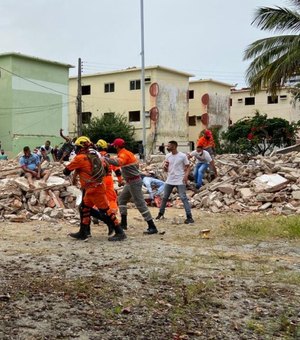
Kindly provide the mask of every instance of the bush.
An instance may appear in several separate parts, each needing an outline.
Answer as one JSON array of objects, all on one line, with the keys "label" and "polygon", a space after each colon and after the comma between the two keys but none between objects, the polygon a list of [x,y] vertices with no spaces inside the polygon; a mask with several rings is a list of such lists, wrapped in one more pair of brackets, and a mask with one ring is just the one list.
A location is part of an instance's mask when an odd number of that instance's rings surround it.
[{"label": "bush", "polygon": [[125,140],[126,144],[126,148],[137,153],[138,147],[137,143],[134,139],[134,127],[128,123],[126,117],[120,114],[115,114],[114,113],[102,115],[99,119],[98,117],[92,118],[88,125],[83,127],[83,134],[89,137],[92,142],[96,143],[99,139],[103,139],[109,143],[112,143],[115,138],[121,138]]},{"label": "bush", "polygon": [[229,127],[227,131],[222,133],[223,144],[220,149],[220,153],[240,153],[245,154],[249,153],[255,155],[259,154],[264,155],[268,152],[272,152],[275,147],[286,147],[295,144],[297,131],[300,125],[300,121],[290,123],[286,120],[282,118],[267,118],[266,114],[261,114],[257,111],[254,117],[246,117],[236,122],[236,123]]}]

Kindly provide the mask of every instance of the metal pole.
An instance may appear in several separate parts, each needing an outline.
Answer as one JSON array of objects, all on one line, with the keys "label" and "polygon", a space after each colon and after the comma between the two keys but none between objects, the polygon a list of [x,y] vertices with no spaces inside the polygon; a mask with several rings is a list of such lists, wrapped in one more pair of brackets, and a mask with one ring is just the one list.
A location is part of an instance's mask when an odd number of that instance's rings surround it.
[{"label": "metal pole", "polygon": [[141,22],[141,80],[142,100],[142,136],[143,154],[143,158],[145,161],[147,152],[146,147],[146,128],[145,107],[145,65],[144,44],[144,11],[143,0],[140,0],[140,4]]},{"label": "metal pole", "polygon": [[78,77],[77,96],[77,135],[78,137],[82,135],[82,95],[81,76],[82,71],[81,68],[81,58],[79,58],[78,61]]}]

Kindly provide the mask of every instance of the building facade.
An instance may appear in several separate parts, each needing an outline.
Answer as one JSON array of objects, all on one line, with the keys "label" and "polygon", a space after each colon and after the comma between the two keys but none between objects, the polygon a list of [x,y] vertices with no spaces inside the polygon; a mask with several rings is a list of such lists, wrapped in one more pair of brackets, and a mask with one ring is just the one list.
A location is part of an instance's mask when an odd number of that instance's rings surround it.
[{"label": "building facade", "polygon": [[230,117],[233,123],[245,117],[253,117],[258,110],[260,114],[267,114],[268,118],[283,118],[291,122],[300,120],[300,102],[294,103],[292,94],[284,87],[275,96],[271,96],[266,90],[262,90],[253,96],[249,88],[239,89],[240,90],[232,89],[231,94],[231,110]]},{"label": "building facade", "polygon": [[[189,87],[189,78],[193,75],[161,66],[150,66],[145,68],[145,110],[146,154],[156,152],[161,143],[166,143],[170,140],[176,140],[181,151],[189,151],[188,123],[187,121],[188,107],[188,99],[187,95]],[[123,70],[85,75],[82,76],[81,86],[82,92],[82,123],[88,123],[91,118],[96,117],[100,117],[104,114],[121,114],[127,117],[128,122],[134,126],[135,130],[135,140],[142,143],[143,137],[142,100],[141,87],[141,68],[132,67]],[[77,126],[77,122],[76,105],[72,104],[69,109],[69,130],[76,134]],[[69,85],[71,97],[77,95],[78,83],[77,77],[71,77]]]},{"label": "building facade", "polygon": [[68,89],[69,81],[69,71],[70,65],[42,59],[17,53],[0,54],[0,115],[1,119],[0,130],[0,138],[2,146],[10,156],[17,155],[26,144],[32,148],[44,144],[45,140],[50,140],[54,144],[62,142],[59,136],[59,128],[64,128],[65,132],[68,133],[68,108],[69,102],[76,99],[69,97]]},{"label": "building facade", "polygon": [[189,122],[189,140],[192,149],[199,137],[199,133],[204,129],[209,128],[207,129],[218,128],[221,132],[227,129],[229,124],[230,110],[230,90],[233,85],[210,79],[191,81],[189,85],[189,114],[188,118]]}]

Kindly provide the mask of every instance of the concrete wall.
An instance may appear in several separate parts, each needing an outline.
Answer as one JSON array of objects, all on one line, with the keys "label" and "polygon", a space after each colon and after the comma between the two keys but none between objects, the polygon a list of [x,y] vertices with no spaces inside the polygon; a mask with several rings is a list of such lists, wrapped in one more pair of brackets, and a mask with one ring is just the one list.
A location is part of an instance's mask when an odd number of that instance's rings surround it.
[{"label": "concrete wall", "polygon": [[[186,115],[188,111],[188,107],[187,94],[190,75],[159,66],[145,68],[145,79],[149,78],[152,80],[145,83],[145,110],[150,111],[152,107],[157,107],[159,112],[157,121],[151,120],[149,116],[146,119],[146,134],[147,152],[157,151],[157,147],[163,142],[166,143],[170,140],[177,140],[181,149],[188,151],[188,126],[186,120]],[[142,103],[141,90],[129,90],[129,81],[141,79],[141,70],[138,68],[130,68],[130,69],[98,74],[82,76],[82,86],[91,85],[91,94],[82,96],[83,104],[82,112],[91,112],[93,117],[99,117],[106,112],[112,112],[125,115],[128,120],[130,111],[142,111]],[[69,130],[76,134],[76,107],[71,105],[69,111]],[[143,132],[142,119],[139,121],[129,123],[135,127],[135,139],[140,142],[143,138]],[[77,78],[70,78],[69,88],[71,95],[76,95],[77,91]],[[115,83],[115,91],[107,93],[104,92],[104,83]],[[152,83],[157,83],[159,90],[157,96],[152,96],[149,90]]]},{"label": "concrete wall", "polygon": [[[292,96],[287,89],[284,88],[278,92],[278,103],[268,104],[268,97],[270,94],[265,91],[261,91],[254,95],[250,94],[250,89],[240,90],[235,90],[231,92],[232,103],[230,116],[233,123],[244,117],[253,117],[257,109],[262,114],[267,114],[268,118],[272,118],[275,117],[279,118],[283,118],[291,122],[300,120],[300,103],[294,103]],[[245,99],[250,97],[255,97],[255,105],[245,105]]]},{"label": "concrete wall", "polygon": [[[189,117],[196,116],[196,126],[189,126],[189,141],[195,143],[199,137],[199,133],[204,129],[218,127],[222,131],[228,129],[230,112],[229,108],[230,92],[231,84],[229,84],[207,79],[208,80],[190,81],[189,90],[194,92],[194,98],[189,100]],[[201,116],[206,113],[208,114],[208,124],[204,124],[201,119]],[[203,96],[207,94],[208,96],[208,103],[204,104],[202,100]]]},{"label": "concrete wall", "polygon": [[44,144],[45,140],[51,140],[52,144],[59,144],[62,140],[59,136],[59,129],[64,127],[65,133],[68,133],[68,103],[70,100],[68,94],[68,81],[69,65],[61,64],[16,54],[10,55],[0,55],[1,76],[0,81],[0,113],[1,117],[0,132],[0,139],[3,147],[10,156],[16,155],[22,150],[24,145],[28,145],[32,148]]}]

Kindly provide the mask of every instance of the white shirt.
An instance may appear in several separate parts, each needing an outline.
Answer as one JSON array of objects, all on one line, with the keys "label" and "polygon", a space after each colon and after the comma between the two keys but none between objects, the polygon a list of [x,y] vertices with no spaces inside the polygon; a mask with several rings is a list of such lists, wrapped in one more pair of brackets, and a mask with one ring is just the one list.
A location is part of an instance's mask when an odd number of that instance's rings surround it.
[{"label": "white shirt", "polygon": [[175,154],[169,153],[166,156],[165,161],[169,162],[168,171],[168,176],[166,182],[167,184],[174,185],[180,185],[184,184],[183,180],[185,173],[185,165],[189,165],[189,161],[186,155],[187,154],[181,153],[183,152],[179,152]]},{"label": "white shirt", "polygon": [[205,163],[209,164],[212,160],[212,159],[208,151],[204,150],[200,153],[196,151],[198,150],[195,150],[190,153],[191,158],[192,157],[196,157],[195,158],[197,161],[197,163]]}]

